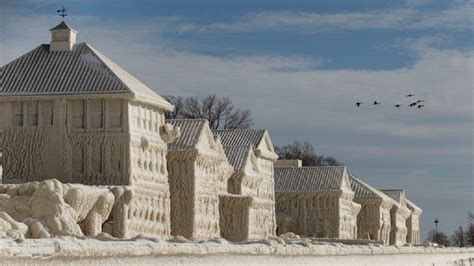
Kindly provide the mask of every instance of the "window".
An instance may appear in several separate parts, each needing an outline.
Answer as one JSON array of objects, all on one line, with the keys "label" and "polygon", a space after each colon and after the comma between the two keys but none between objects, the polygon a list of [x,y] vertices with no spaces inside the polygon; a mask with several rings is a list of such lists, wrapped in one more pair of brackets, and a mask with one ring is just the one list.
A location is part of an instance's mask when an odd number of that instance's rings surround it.
[{"label": "window", "polygon": [[93,173],[102,173],[102,157],[103,159],[102,152],[102,145],[95,145],[93,146],[92,147],[92,169]]},{"label": "window", "polygon": [[38,102],[34,101],[29,101],[31,102],[27,102],[27,125],[32,126],[37,126],[38,124]]},{"label": "window", "polygon": [[15,126],[23,126],[23,103],[21,102],[14,102],[13,107],[12,113],[13,117],[12,118],[12,124]]},{"label": "window", "polygon": [[113,99],[108,101],[109,116],[108,127],[111,128],[121,128],[122,126],[122,100],[118,99]]},{"label": "window", "polygon": [[72,127],[75,128],[84,128],[85,120],[85,101],[83,100],[73,100],[72,102],[71,100],[72,114]]},{"label": "window", "polygon": [[122,147],[120,144],[116,144],[111,146],[111,154],[110,158],[111,162],[111,168],[114,173],[121,173],[122,171]]},{"label": "window", "polygon": [[90,125],[93,128],[103,128],[103,100],[101,99],[92,99],[94,100],[90,100],[90,114],[91,118]]},{"label": "window", "polygon": [[72,151],[72,163],[73,171],[77,173],[83,174],[84,172],[84,147],[79,146],[75,145],[77,146],[73,146]]},{"label": "window", "polygon": [[41,122],[40,122],[42,126],[52,126],[53,124],[53,102],[51,101],[44,101],[42,102],[41,103],[41,112],[40,116]]}]

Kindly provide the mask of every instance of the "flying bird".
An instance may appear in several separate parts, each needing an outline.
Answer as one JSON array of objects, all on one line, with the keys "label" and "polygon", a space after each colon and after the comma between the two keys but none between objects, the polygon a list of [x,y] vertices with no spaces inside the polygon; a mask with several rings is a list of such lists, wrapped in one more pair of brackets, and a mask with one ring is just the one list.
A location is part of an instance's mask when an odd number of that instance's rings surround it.
[{"label": "flying bird", "polygon": [[410,94],[406,95],[406,97],[412,97],[416,95],[413,94]]},{"label": "flying bird", "polygon": [[374,101],[373,105],[380,105],[382,103],[375,101]]},{"label": "flying bird", "polygon": [[411,107],[415,106],[419,103],[416,102],[414,102],[408,105]]},{"label": "flying bird", "polygon": [[420,109],[426,105],[418,105],[418,109]]},{"label": "flying bird", "polygon": [[402,106],[401,104],[398,104],[394,105],[396,108],[398,108]]},{"label": "flying bird", "polygon": [[359,106],[363,103],[361,102],[357,102],[354,104],[358,107],[361,107]]},{"label": "flying bird", "polygon": [[416,103],[420,103],[425,101],[424,100],[417,100]]}]

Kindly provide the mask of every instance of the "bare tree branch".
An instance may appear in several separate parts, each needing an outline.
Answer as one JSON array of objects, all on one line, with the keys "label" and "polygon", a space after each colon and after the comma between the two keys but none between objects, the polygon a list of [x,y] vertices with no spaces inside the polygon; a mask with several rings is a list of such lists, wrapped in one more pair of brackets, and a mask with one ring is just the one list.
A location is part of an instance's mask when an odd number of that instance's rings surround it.
[{"label": "bare tree branch", "polygon": [[215,94],[211,94],[201,99],[194,97],[183,98],[183,97],[168,96],[164,97],[177,108],[172,112],[166,112],[166,118],[171,119],[207,119],[212,130],[221,128],[226,129],[242,129],[249,128],[253,123],[252,115],[250,109],[239,109],[235,107],[230,99],[226,97],[219,98]]},{"label": "bare tree branch", "polygon": [[280,159],[297,159],[302,160],[303,166],[338,166],[343,164],[338,161],[334,158],[329,156],[328,157],[317,154],[312,144],[308,142],[300,143],[302,142],[295,141],[295,143],[280,147],[275,147],[275,151],[279,156]]}]

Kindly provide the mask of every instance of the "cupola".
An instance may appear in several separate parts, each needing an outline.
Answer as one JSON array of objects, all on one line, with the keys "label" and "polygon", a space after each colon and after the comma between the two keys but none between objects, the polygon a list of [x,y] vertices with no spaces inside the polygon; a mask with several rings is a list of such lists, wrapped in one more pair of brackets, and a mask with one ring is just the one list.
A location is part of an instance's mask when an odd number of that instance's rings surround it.
[{"label": "cupola", "polygon": [[50,28],[51,33],[50,52],[61,51],[71,51],[76,41],[76,34],[78,33],[63,21],[55,27],[51,29]]}]

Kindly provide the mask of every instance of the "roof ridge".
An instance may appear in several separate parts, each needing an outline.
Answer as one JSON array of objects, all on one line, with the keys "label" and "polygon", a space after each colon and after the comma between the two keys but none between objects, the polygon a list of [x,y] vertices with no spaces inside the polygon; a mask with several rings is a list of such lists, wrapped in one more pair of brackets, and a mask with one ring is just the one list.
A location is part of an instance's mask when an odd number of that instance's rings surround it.
[{"label": "roof ridge", "polygon": [[266,129],[213,129],[213,131],[264,131],[268,129]]},{"label": "roof ridge", "polygon": [[326,168],[345,168],[345,166],[303,166],[299,167],[295,166],[280,166],[276,168],[283,168],[281,169],[290,168],[305,169],[309,169]]},{"label": "roof ridge", "polygon": [[[85,42],[84,43],[98,58],[105,66],[107,66],[117,79],[132,93],[136,96],[143,96],[144,92],[140,92],[138,87],[136,88],[131,88],[129,84],[125,81],[123,76],[115,72],[118,71],[123,72],[122,74],[128,76],[132,81],[137,83],[137,85],[141,85],[152,93],[152,95],[148,95],[156,98],[158,104],[168,109],[173,109],[173,105],[172,105],[157,93],[135,77],[130,73],[112,60],[90,45]],[[114,68],[118,68],[115,71]]]}]

